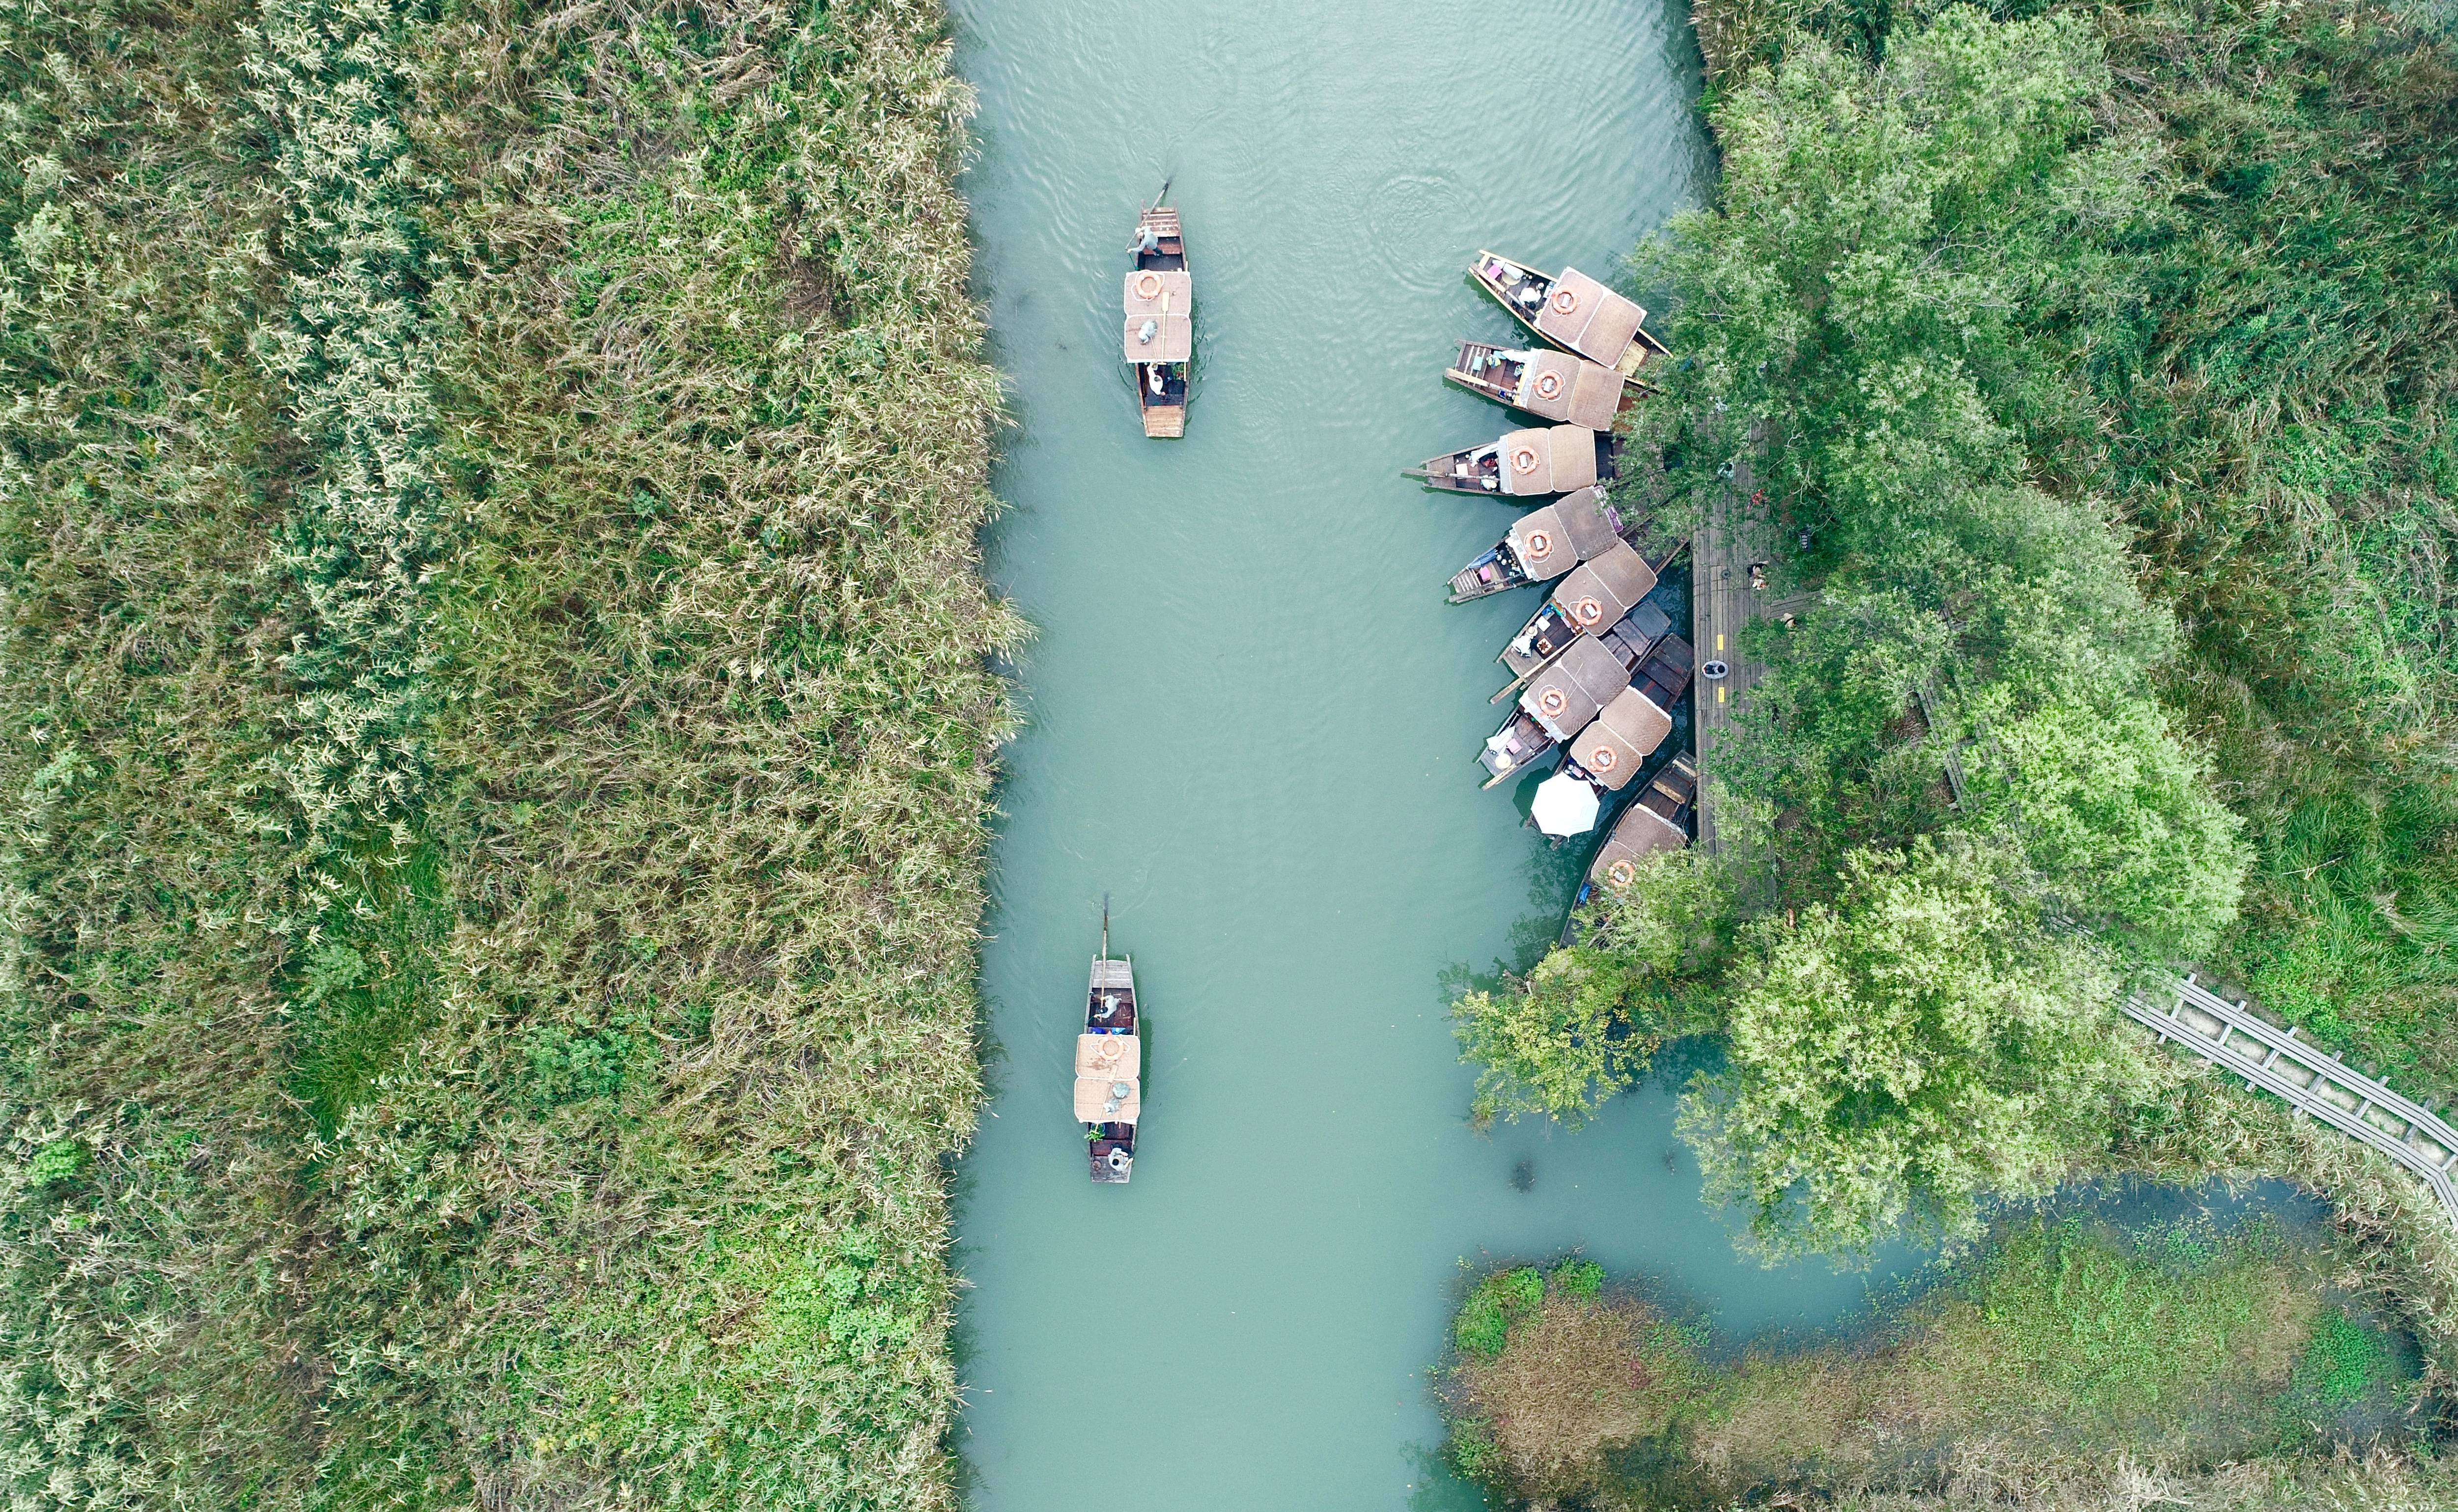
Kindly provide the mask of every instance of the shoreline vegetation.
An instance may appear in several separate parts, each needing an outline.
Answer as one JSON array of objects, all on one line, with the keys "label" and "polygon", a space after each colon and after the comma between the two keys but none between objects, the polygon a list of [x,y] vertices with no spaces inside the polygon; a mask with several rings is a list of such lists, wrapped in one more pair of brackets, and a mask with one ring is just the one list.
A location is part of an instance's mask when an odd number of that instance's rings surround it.
[{"label": "shoreline vegetation", "polygon": [[[1681,1122],[1716,1200],[1739,1204],[1761,1254],[1858,1256],[1890,1237],[1963,1250],[1985,1243],[1993,1205],[2114,1174],[2179,1183],[2284,1175],[2329,1199],[2349,1266],[2423,1355],[2410,1444],[2435,1441],[2458,1357],[2458,1235],[2425,1189],[2388,1162],[2145,1042],[2113,1009],[2138,973],[2195,965],[2427,1103],[2458,1094],[2458,966],[2447,948],[2458,893],[2450,558],[2458,544],[2458,449],[2445,420],[2458,374],[2458,55],[2427,21],[2349,0],[1881,6],[1851,0],[1702,0],[1694,8],[1721,172],[1714,200],[1638,251],[1639,280],[1669,297],[1671,364],[1629,425],[1628,502],[1683,528],[1719,499],[1772,518],[1771,585],[1812,596],[1795,623],[1753,629],[1769,672],[1705,779],[1725,851],[1653,856],[1630,886],[1591,905],[1575,942],[1453,1008],[1481,1118],[1538,1114],[1574,1124],[1645,1075],[1666,1042],[1708,1035],[1722,1052],[1685,1090]],[[2451,1488],[2383,1460],[2341,1492],[2436,1503]],[[2300,1469],[2292,1495],[2195,1479],[2195,1503],[2269,1505],[2325,1496]],[[1915,1504],[1938,1487],[1837,1474],[1846,1504]],[[2040,1481],[2049,1505],[2130,1496],[2106,1474]],[[1511,1470],[1483,1478],[1516,1500],[1560,1494]],[[2122,1434],[2099,1450],[2151,1463]]]},{"label": "shoreline vegetation", "polygon": [[9,9],[0,272],[10,397],[0,509],[0,779],[9,947],[0,1016],[0,1481],[22,1505],[952,1506],[947,1158],[969,1134],[977,1102],[975,960],[991,759],[1012,718],[988,659],[1026,634],[975,570],[998,383],[983,359],[955,172],[969,98],[948,72],[945,16],[927,0],[613,10],[376,0]]},{"label": "shoreline vegetation", "polygon": [[2413,1410],[2424,1387],[2413,1344],[2349,1278],[2344,1244],[2308,1226],[2194,1215],[2125,1222],[2073,1213],[2002,1220],[1986,1250],[1913,1282],[1844,1336],[1779,1347],[1723,1345],[1709,1328],[1582,1258],[1493,1272],[1470,1287],[1454,1319],[1451,1360],[1438,1387],[1453,1423],[1452,1456],[1466,1472],[1542,1505],[1709,1507],[1808,1494],[1855,1503],[1928,1495],[1953,1502],[2093,1504],[2117,1460],[2135,1491],[2101,1502],[2138,1506],[2155,1487],[2179,1493],[2180,1505],[2305,1506],[2322,1487],[2458,1490],[2438,1464],[2410,1465],[2397,1450],[2427,1429]]}]

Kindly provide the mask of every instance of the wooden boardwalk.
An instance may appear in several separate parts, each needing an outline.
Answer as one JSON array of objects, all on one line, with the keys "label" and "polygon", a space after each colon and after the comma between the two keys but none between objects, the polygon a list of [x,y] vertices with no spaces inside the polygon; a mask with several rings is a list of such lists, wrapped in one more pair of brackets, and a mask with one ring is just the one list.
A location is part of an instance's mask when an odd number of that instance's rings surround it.
[{"label": "wooden boardwalk", "polygon": [[1740,630],[1750,621],[1796,612],[1808,601],[1805,593],[1772,598],[1765,577],[1774,557],[1771,521],[1755,504],[1756,488],[1746,468],[1738,470],[1729,492],[1710,512],[1692,541],[1692,642],[1698,658],[1693,724],[1701,785],[1696,803],[1698,844],[1712,854],[1721,853],[1711,799],[1716,773],[1715,749],[1727,734],[1746,694],[1765,675],[1764,664],[1741,653]]},{"label": "wooden boardwalk", "polygon": [[2335,1056],[2299,1039],[2293,1027],[2280,1028],[2206,990],[2190,975],[2172,984],[2175,997],[2164,1005],[2131,996],[2123,1009],[2166,1042],[2184,1046],[2254,1087],[2272,1092],[2299,1109],[2382,1151],[2421,1176],[2458,1223],[2458,1132],[2430,1111],[2392,1091],[2385,1084],[2349,1068]]}]

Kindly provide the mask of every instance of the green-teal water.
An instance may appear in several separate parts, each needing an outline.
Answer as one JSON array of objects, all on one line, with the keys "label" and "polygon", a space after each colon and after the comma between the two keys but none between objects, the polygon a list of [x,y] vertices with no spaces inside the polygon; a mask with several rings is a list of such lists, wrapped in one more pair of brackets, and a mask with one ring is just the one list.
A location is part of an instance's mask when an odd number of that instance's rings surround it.
[{"label": "green-teal water", "polygon": [[[1531,591],[1448,607],[1447,576],[1503,531],[1508,507],[1418,491],[1397,469],[1514,425],[1503,410],[1440,382],[1459,337],[1509,338],[1513,326],[1461,277],[1479,247],[1613,277],[1639,238],[1701,194],[1709,172],[1687,14],[1657,0],[1375,0],[1161,5],[1149,0],[958,0],[958,67],[979,91],[979,156],[966,179],[981,247],[980,280],[1015,419],[995,483],[1013,507],[990,538],[991,572],[1041,630],[1015,671],[1027,729],[1008,753],[985,970],[995,1098],[960,1172],[961,1367],[968,1401],[958,1440],[981,1512],[1469,1506],[1476,1495],[1443,1473],[1429,1380],[1464,1259],[1585,1252],[1686,1288],[1733,1330],[1825,1321],[1863,1297],[1865,1281],[1815,1265],[1766,1272],[1737,1254],[1671,1130],[1671,1091],[1652,1086],[1575,1135],[1522,1124],[1481,1136],[1464,1121],[1470,1083],[1447,1026],[1445,971],[1523,963],[1557,927],[1585,850],[1549,850],[1507,791],[1480,792],[1474,755],[1495,721],[1496,649],[1536,603]],[[1094,1189],[1069,1108],[1072,1047],[1105,891],[1150,1011],[1152,1062],[1133,1185]],[[1120,282],[1135,211],[1169,177],[1198,288],[1199,371],[1187,439],[1145,441],[1117,358]]]}]

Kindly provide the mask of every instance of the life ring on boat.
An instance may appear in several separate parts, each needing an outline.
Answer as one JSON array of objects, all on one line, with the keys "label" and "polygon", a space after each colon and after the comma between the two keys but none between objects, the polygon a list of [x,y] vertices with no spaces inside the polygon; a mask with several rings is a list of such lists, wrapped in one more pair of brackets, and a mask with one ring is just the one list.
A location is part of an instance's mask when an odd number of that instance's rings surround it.
[{"label": "life ring on boat", "polygon": [[1162,291],[1163,280],[1157,272],[1144,271],[1135,280],[1135,291],[1139,299],[1150,300],[1157,298]]},{"label": "life ring on boat", "polygon": [[1635,878],[1635,866],[1631,860],[1624,859],[1615,860],[1607,870],[1606,880],[1609,884],[1617,889],[1627,887]]},{"label": "life ring on boat", "polygon": [[1549,715],[1559,715],[1567,705],[1567,697],[1564,692],[1556,687],[1549,687],[1539,695],[1538,702],[1539,708]]},{"label": "life ring on boat", "polygon": [[1541,557],[1549,553],[1551,545],[1549,533],[1541,530],[1530,532],[1526,538],[1526,546],[1531,556]]},{"label": "life ring on boat", "polygon": [[1617,757],[1610,747],[1600,746],[1585,764],[1598,774],[1610,772],[1616,763]]},{"label": "life ring on boat", "polygon": [[1573,292],[1566,288],[1557,288],[1552,294],[1550,302],[1555,313],[1566,316],[1574,312],[1578,304],[1577,297]]},{"label": "life ring on boat", "polygon": [[1538,458],[1536,451],[1532,446],[1522,445],[1513,449],[1510,455],[1510,460],[1513,470],[1520,474],[1531,473],[1537,466]]},{"label": "life ring on boat", "polygon": [[1583,626],[1593,626],[1600,621],[1604,610],[1600,601],[1593,597],[1583,597],[1573,609],[1573,617]]},{"label": "life ring on boat", "polygon": [[1548,372],[1539,376],[1536,385],[1536,390],[1539,396],[1548,399],[1555,398],[1560,393],[1561,383],[1559,374]]}]

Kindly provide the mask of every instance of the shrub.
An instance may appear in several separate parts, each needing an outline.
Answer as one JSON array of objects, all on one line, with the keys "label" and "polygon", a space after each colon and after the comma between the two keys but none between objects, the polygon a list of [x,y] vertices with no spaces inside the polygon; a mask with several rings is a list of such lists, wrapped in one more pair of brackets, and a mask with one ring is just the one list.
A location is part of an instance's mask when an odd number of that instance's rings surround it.
[{"label": "shrub", "polygon": [[1560,1263],[1552,1274],[1551,1285],[1563,1295],[1576,1300],[1592,1300],[1600,1295],[1605,1277],[1604,1268],[1597,1262],[1583,1258],[1571,1258]]}]

